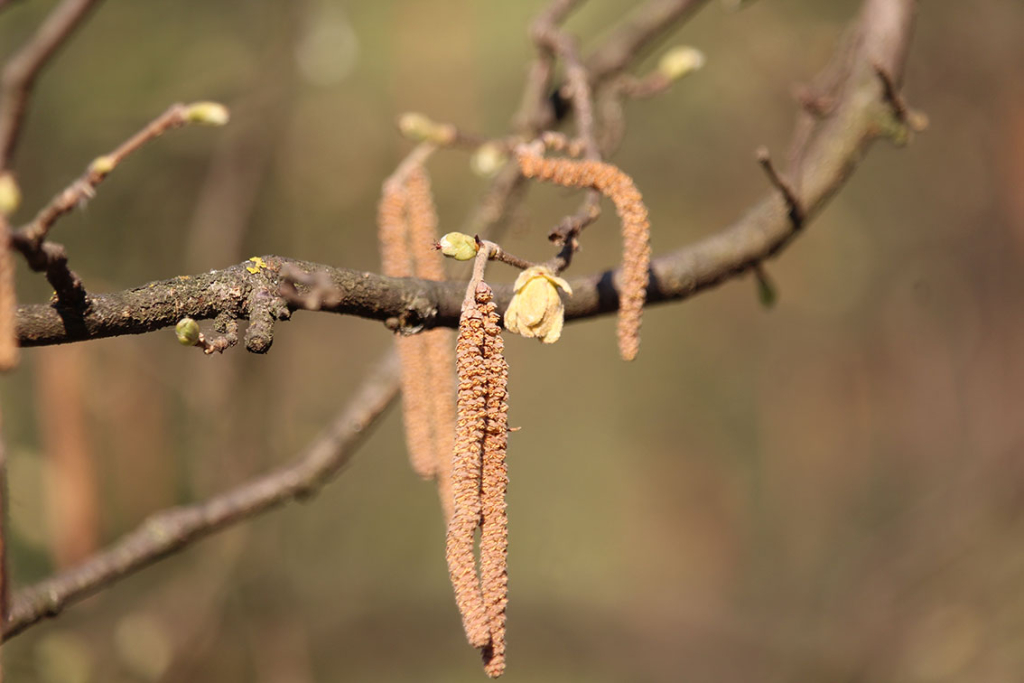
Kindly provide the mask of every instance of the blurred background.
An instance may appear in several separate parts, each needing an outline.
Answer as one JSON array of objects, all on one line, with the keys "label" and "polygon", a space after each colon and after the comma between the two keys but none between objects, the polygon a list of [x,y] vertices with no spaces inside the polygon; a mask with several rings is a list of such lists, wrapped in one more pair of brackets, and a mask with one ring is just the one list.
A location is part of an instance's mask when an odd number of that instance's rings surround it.
[{"label": "blurred background", "polygon": [[[648,309],[638,361],[618,361],[612,317],[570,325],[555,347],[509,338],[511,437],[509,681],[1018,681],[1024,668],[1024,137],[1024,6],[1017,0],[981,3],[921,3],[906,79],[907,98],[930,117],[930,129],[904,150],[879,142],[831,206],[768,269],[780,292],[773,310],[760,307],[752,278],[735,280],[683,303]],[[103,4],[40,79],[16,163],[25,196],[19,224],[86,167],[176,100],[218,99],[233,110],[228,128],[177,130],[147,146],[116,170],[85,209],[65,218],[53,232],[91,292],[112,291],[237,263],[255,254],[276,254],[377,271],[374,224],[380,184],[410,147],[395,130],[396,114],[412,109],[488,136],[506,133],[533,52],[525,28],[545,2],[152,0]],[[414,476],[407,464],[399,414],[392,409],[339,478],[315,498],[227,530],[89,599],[3,646],[7,680],[46,683],[105,681],[484,681],[477,654],[465,643],[445,570],[442,524],[434,489]],[[358,319],[301,313],[278,329],[271,353],[207,356],[177,344],[172,331],[24,352],[21,370],[3,380],[2,405],[10,468],[10,566],[18,586],[75,563],[161,508],[206,497],[289,459],[337,412],[390,337],[382,325]],[[796,109],[791,92],[823,67],[859,2],[763,0],[738,13],[713,2],[666,44],[690,43],[707,54],[707,67],[656,99],[627,104],[627,135],[613,160],[633,175],[649,206],[656,255],[719,230],[768,190],[752,153],[762,143],[783,159]],[[579,204],[577,195],[538,185],[514,217],[505,245],[523,258],[545,259],[548,227]],[[430,161],[443,230],[459,228],[488,184],[470,173],[466,153],[449,150]],[[606,210],[568,274],[580,275],[617,264],[620,246],[614,212]],[[587,47],[596,43],[633,3],[592,0],[567,23]],[[54,3],[17,2],[0,16],[0,49],[5,56],[22,43]],[[22,302],[45,302],[50,289],[21,264],[18,283]],[[493,279],[511,282],[514,272],[495,266]]]}]

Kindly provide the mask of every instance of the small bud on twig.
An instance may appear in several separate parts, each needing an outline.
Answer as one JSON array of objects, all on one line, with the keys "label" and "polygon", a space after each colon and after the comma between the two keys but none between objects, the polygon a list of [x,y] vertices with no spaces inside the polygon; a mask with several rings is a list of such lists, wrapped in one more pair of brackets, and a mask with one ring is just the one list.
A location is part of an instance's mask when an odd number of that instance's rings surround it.
[{"label": "small bud on twig", "polygon": [[446,234],[441,237],[437,245],[443,255],[462,261],[472,260],[477,254],[479,246],[475,238],[465,234],[457,232],[452,232]]},{"label": "small bud on twig", "polygon": [[673,81],[682,78],[703,67],[705,60],[704,54],[696,48],[685,46],[679,46],[671,49],[664,54],[659,61],[658,70],[666,79]]},{"label": "small bud on twig", "polygon": [[185,346],[195,346],[200,342],[201,336],[199,325],[194,319],[188,318],[184,318],[177,323],[175,328],[175,332],[178,342]]},{"label": "small bud on twig", "polygon": [[487,142],[477,148],[470,158],[470,164],[472,172],[480,177],[489,178],[494,176],[509,161],[509,156],[505,149],[499,144],[492,142]]},{"label": "small bud on twig", "polygon": [[193,123],[212,126],[221,126],[226,125],[229,121],[230,117],[228,109],[224,105],[214,102],[198,102],[189,105],[185,115],[186,119],[189,123]]},{"label": "small bud on twig", "polygon": [[436,123],[428,117],[418,112],[408,112],[401,115],[398,120],[398,126],[402,134],[409,139],[419,142],[427,142],[439,145],[448,145],[455,139],[457,133],[454,126]]},{"label": "small bud on twig", "polygon": [[20,205],[21,197],[20,189],[12,173],[8,172],[4,172],[0,174],[0,215],[9,215],[15,212]]},{"label": "small bud on twig", "polygon": [[94,159],[90,164],[88,170],[89,173],[101,176],[105,176],[113,170],[117,164],[117,160],[112,155],[104,155]]}]

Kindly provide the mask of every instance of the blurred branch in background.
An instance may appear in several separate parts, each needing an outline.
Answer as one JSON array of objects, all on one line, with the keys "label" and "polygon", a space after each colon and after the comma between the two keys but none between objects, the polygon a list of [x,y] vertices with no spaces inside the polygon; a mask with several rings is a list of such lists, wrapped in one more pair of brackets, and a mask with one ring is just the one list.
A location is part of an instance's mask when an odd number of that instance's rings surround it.
[{"label": "blurred branch in background", "polygon": [[81,24],[91,10],[100,4],[100,0],[64,0],[49,15],[32,38],[7,61],[0,76],[0,173],[11,168],[11,161],[20,137],[21,128],[26,114],[32,89],[37,78],[48,62]]},{"label": "blurred branch in background", "polygon": [[52,553],[58,568],[65,569],[81,562],[97,550],[99,538],[99,497],[97,476],[85,411],[84,394],[88,385],[86,362],[87,356],[80,347],[66,347],[50,350],[35,368],[37,410],[44,449],[48,519],[53,547]]},{"label": "blurred branch in background", "polygon": [[42,619],[58,615],[64,606],[132,573],[220,529],[293,500],[304,500],[316,494],[346,463],[397,392],[397,364],[390,353],[371,373],[361,388],[353,394],[347,406],[311,444],[289,464],[201,503],[172,509],[154,515],[111,547],[93,556],[77,567],[24,590],[15,598],[3,630],[5,637],[13,636]]}]

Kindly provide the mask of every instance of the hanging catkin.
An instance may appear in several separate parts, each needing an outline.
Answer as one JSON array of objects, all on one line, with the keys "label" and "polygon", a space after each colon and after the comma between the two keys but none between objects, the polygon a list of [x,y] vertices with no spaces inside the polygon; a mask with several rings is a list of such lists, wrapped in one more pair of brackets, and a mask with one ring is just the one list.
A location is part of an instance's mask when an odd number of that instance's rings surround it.
[{"label": "hanging catkin", "polygon": [[[411,465],[416,473],[423,478],[431,478],[437,473],[437,459],[429,398],[431,389],[426,349],[421,339],[414,337],[396,336],[396,347],[400,360],[404,426]],[[383,274],[394,277],[407,277],[413,274],[413,262],[409,247],[408,194],[404,185],[389,180],[384,187],[378,218]]]},{"label": "hanging catkin", "polygon": [[481,511],[480,570],[483,601],[490,631],[491,645],[484,650],[485,670],[490,677],[500,676],[505,669],[505,648],[506,606],[508,601],[507,554],[508,545],[506,495],[508,481],[506,461],[507,441],[507,389],[508,367],[503,355],[504,346],[495,305],[491,299],[491,293],[489,289],[477,297],[484,319],[484,339],[483,354],[487,375],[486,422],[482,461],[481,490]]},{"label": "hanging catkin", "polygon": [[[433,432],[435,471],[445,522],[451,518],[453,504],[451,490],[451,457],[455,427],[455,385],[454,330],[439,328],[421,333],[427,378],[426,399],[431,413],[430,422]],[[422,166],[416,166],[408,175],[406,181],[410,252],[413,258],[415,275],[420,278],[438,281],[445,280],[444,257],[434,247],[437,237],[438,220],[429,178]]]},{"label": "hanging catkin", "polygon": [[618,342],[620,354],[625,360],[632,360],[638,353],[641,321],[646,294],[650,261],[649,228],[648,214],[641,195],[630,177],[613,165],[596,161],[559,158],[545,158],[524,147],[517,149],[517,158],[523,175],[529,178],[536,178],[567,187],[596,189],[613,202],[621,222],[623,239],[623,258],[621,279],[619,289]]},{"label": "hanging catkin", "polygon": [[[446,555],[454,591],[468,641],[482,651],[486,673],[492,677],[501,676],[505,667],[505,611],[507,603],[507,520],[506,507],[507,471],[505,461],[507,445],[507,365],[504,359],[499,319],[489,286],[480,282],[473,301],[467,302],[461,315],[456,355],[459,380],[457,429],[453,462],[454,513],[448,530]],[[474,540],[478,528],[480,532],[479,563],[474,556]]]},{"label": "hanging catkin", "polygon": [[475,533],[481,522],[481,489],[483,446],[486,431],[488,369],[482,354],[485,334],[483,314],[474,302],[462,312],[456,349],[456,364],[458,376],[457,419],[453,456],[452,483],[454,510],[447,532],[446,557],[457,604],[468,642],[475,647],[484,649],[490,642],[490,631],[484,607],[479,576],[473,551]]},{"label": "hanging catkin", "polygon": [[[455,424],[453,334],[450,330],[435,329],[412,336],[397,336],[396,343],[402,369],[403,414],[407,444],[413,469],[423,478],[436,478],[445,519],[450,519],[452,507],[450,483],[452,436]],[[436,235],[437,218],[428,177],[422,166],[414,166],[401,178],[392,178],[385,183],[378,216],[383,273],[395,277],[413,276],[437,280],[444,280],[443,257],[432,248]]]}]

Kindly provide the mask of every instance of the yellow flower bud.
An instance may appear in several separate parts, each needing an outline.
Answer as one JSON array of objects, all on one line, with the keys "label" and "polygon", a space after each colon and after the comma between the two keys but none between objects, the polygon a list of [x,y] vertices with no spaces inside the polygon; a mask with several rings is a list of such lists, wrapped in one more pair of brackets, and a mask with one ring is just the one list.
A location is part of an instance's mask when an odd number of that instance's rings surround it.
[{"label": "yellow flower bud", "polygon": [[478,250],[478,246],[475,238],[465,234],[457,232],[453,232],[443,235],[439,240],[438,245],[443,255],[453,258],[460,261],[465,261],[473,259],[476,255]]},{"label": "yellow flower bud", "polygon": [[505,326],[509,331],[531,338],[538,338],[545,343],[554,343],[559,339],[564,322],[564,307],[556,288],[561,288],[571,296],[573,291],[565,280],[553,274],[551,270],[543,266],[534,266],[523,271],[518,277],[514,286],[514,294],[505,314]]},{"label": "yellow flower bud", "polygon": [[106,176],[113,170],[117,163],[112,155],[105,155],[96,158],[92,161],[89,167],[89,172],[101,176]]},{"label": "yellow flower bud", "polygon": [[450,144],[456,136],[456,132],[453,126],[435,122],[428,117],[418,112],[408,112],[401,115],[398,120],[398,126],[401,133],[409,139],[419,142],[427,142],[440,145]]},{"label": "yellow flower bud", "polygon": [[222,104],[214,102],[198,102],[189,105],[185,114],[188,122],[204,125],[215,126],[222,126],[227,124],[230,117],[228,109]]},{"label": "yellow flower bud", "polygon": [[683,46],[677,46],[666,52],[661,58],[658,65],[658,69],[663,76],[672,81],[677,80],[699,69],[704,65],[705,57],[702,52],[693,47]]},{"label": "yellow flower bud", "polygon": [[478,147],[474,152],[470,159],[471,171],[480,177],[489,178],[497,174],[508,161],[509,158],[507,152],[499,145],[493,142],[487,142]]},{"label": "yellow flower bud", "polygon": [[21,198],[21,193],[18,185],[13,175],[9,172],[0,173],[0,215],[9,215],[15,212],[20,204]]}]

